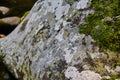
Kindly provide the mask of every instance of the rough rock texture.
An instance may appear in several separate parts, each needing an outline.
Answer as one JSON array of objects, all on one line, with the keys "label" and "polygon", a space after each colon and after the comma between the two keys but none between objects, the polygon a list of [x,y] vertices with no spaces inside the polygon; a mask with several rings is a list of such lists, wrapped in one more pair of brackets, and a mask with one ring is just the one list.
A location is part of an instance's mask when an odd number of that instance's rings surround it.
[{"label": "rough rock texture", "polygon": [[[5,38],[0,40],[0,53],[1,55],[5,55],[4,60],[4,62],[8,65],[10,69],[16,77],[20,80],[69,80],[69,79],[73,80],[77,79],[78,80],[99,80],[102,78],[98,74],[91,71],[83,71],[80,73],[79,69],[78,69],[83,60],[88,57],[87,53],[92,53],[92,46],[91,42],[93,42],[92,38],[89,36],[85,36],[84,34],[80,34],[78,33],[78,29],[80,24],[84,23],[84,19],[92,10],[88,8],[89,6],[90,0],[40,0],[35,3],[35,4],[29,14],[11,34]],[[69,68],[73,69],[72,73],[73,72],[77,73],[68,77],[69,74],[70,76],[69,71],[66,76],[66,73]],[[94,77],[89,77],[91,76],[88,74],[90,74]],[[84,74],[84,73],[89,73],[85,75]]]}]

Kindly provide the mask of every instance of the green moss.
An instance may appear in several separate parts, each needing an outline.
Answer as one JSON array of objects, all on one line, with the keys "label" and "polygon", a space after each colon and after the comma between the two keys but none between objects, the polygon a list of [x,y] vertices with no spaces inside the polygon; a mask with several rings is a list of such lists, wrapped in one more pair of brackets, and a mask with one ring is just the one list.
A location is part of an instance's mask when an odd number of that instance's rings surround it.
[{"label": "green moss", "polygon": [[117,80],[115,79],[120,78],[120,75],[113,75],[111,78],[111,80]]},{"label": "green moss", "polygon": [[116,66],[120,66],[120,57],[116,54],[112,53],[110,54],[109,52],[109,58],[107,60],[109,67],[110,65],[112,69],[116,68]]},{"label": "green moss", "polygon": [[1,18],[0,20],[0,24],[5,24]]},{"label": "green moss", "polygon": [[28,15],[30,11],[26,11],[21,18],[21,21]]},{"label": "green moss", "polygon": [[112,75],[110,79],[103,78],[102,80],[114,80],[118,79],[119,80],[120,76],[120,75],[113,75],[113,77]]},{"label": "green moss", "polygon": [[91,7],[93,7],[94,11],[94,12],[87,17],[85,21],[87,22],[83,25],[80,25],[80,27],[79,32],[82,33],[86,34],[87,35],[91,35],[93,39],[95,39],[97,43],[103,51],[103,49],[108,49],[112,51],[119,52],[120,52],[120,8],[119,10],[120,4],[119,6],[120,1],[118,0],[92,0]]},{"label": "green moss", "polygon": [[3,23],[2,19],[0,19],[0,23]]}]

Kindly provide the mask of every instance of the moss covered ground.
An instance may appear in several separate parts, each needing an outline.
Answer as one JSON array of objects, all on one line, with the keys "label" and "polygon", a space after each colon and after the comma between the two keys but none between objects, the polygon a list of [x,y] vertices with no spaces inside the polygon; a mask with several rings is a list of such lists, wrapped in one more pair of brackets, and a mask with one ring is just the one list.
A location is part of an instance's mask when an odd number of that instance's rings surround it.
[{"label": "moss covered ground", "polygon": [[85,21],[87,22],[85,24],[80,26],[79,32],[82,33],[86,34],[87,35],[91,35],[92,37],[97,43],[101,49],[101,50],[105,50],[108,49],[112,51],[119,52],[120,52],[120,0],[92,0],[91,5],[91,6],[94,10],[94,12],[87,17]]}]

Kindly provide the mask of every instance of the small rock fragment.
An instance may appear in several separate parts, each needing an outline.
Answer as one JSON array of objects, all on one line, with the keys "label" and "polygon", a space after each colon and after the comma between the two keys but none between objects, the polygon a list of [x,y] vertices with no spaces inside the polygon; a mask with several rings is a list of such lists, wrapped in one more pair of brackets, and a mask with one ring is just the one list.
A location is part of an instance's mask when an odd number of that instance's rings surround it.
[{"label": "small rock fragment", "polygon": [[79,71],[74,67],[68,67],[66,71],[65,70],[65,75],[68,79],[73,80],[101,80],[102,76],[101,78],[100,74],[96,73],[93,71],[88,70],[82,71],[80,74]]},{"label": "small rock fragment", "polygon": [[8,14],[10,10],[8,7],[0,6],[0,10],[4,16],[5,15]]},{"label": "small rock fragment", "polygon": [[6,36],[4,34],[0,34],[0,38],[4,38]]},{"label": "small rock fragment", "polygon": [[1,19],[4,24],[8,24],[14,26],[14,25],[18,25],[20,20],[20,18],[15,16],[11,17],[3,18]]},{"label": "small rock fragment", "polygon": [[107,17],[101,20],[104,22],[112,22],[114,20],[110,17]]}]

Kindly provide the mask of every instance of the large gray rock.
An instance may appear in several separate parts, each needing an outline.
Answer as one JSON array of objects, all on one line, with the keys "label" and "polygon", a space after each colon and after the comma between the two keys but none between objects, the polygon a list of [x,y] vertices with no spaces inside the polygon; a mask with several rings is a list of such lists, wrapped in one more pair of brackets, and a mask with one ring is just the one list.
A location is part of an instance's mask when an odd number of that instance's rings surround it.
[{"label": "large gray rock", "polygon": [[[95,80],[95,79],[99,80],[101,79],[100,75],[91,71],[86,72],[81,72],[79,69],[80,64],[88,57],[87,52],[92,53],[92,46],[91,42],[93,42],[92,38],[89,36],[85,36],[84,34],[80,34],[78,33],[79,25],[83,23],[85,18],[92,10],[88,8],[89,6],[90,0],[40,0],[35,3],[35,4],[29,14],[18,26],[10,35],[5,38],[0,40],[0,53],[1,55],[5,55],[4,59],[4,63],[6,63],[9,67],[9,68],[16,77],[20,80],[67,80],[71,79],[72,80],[76,79],[81,80]],[[76,72],[75,73],[73,77],[68,76],[72,74],[68,71],[72,66],[72,72]],[[88,73],[89,76],[83,77],[84,75],[82,76],[82,73]],[[81,76],[77,76],[78,74],[81,75]],[[90,77],[90,73],[92,77]]]}]

